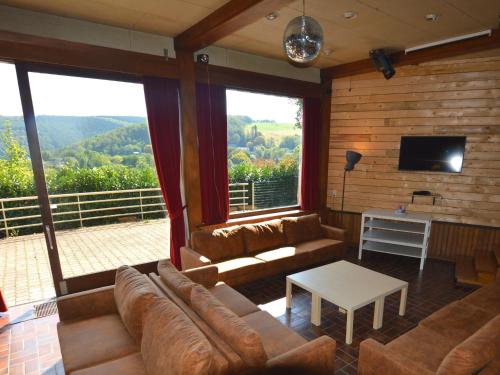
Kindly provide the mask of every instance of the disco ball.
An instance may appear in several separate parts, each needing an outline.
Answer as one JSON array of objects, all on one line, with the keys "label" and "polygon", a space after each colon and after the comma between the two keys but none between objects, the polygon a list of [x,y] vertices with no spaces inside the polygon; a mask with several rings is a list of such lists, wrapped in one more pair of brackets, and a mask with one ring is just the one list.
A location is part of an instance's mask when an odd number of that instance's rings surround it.
[{"label": "disco ball", "polygon": [[320,54],[323,44],[323,31],[319,23],[309,16],[299,16],[290,21],[285,31],[283,39],[283,44],[284,50],[290,60],[300,64],[305,64],[314,61]]}]

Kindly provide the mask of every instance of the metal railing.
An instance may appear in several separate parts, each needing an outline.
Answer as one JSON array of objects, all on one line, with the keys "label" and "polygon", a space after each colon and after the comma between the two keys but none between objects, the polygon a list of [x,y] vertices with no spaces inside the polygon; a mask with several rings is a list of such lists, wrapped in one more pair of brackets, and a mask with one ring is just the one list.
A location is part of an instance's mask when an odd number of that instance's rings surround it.
[{"label": "metal railing", "polygon": [[229,184],[229,204],[230,210],[239,211],[245,211],[253,208],[253,202],[255,201],[255,197],[254,182],[246,182],[244,183],[233,183]]},{"label": "metal railing", "polygon": [[[151,188],[147,189],[134,189],[111,191],[58,194],[48,194],[55,225],[68,224],[73,224],[72,227],[84,227],[86,222],[101,220],[105,221],[110,219],[117,220],[124,217],[133,217],[143,219],[154,214],[158,215],[167,213],[160,188]],[[1,228],[6,237],[22,229],[40,227],[42,226],[40,210],[37,196],[26,196],[28,197],[4,198],[0,199],[0,218]]]},{"label": "metal railing", "polygon": [[[167,212],[160,188],[151,188],[147,189],[134,189],[110,191],[61,194],[49,194],[49,198],[54,224],[59,227],[63,226],[71,228],[83,227],[101,221],[108,223],[130,217],[141,220],[149,219],[154,215],[158,216]],[[23,230],[25,234],[37,232],[42,225],[38,196],[24,196],[26,197],[0,198],[0,231],[6,238]],[[249,194],[249,183],[237,183],[228,185],[231,194],[230,203],[231,208],[248,210],[250,199],[253,203],[252,193]]]},{"label": "metal railing", "polygon": [[[57,229],[72,229],[94,225],[109,224],[130,219],[137,220],[155,219],[164,216],[167,212],[160,188],[149,188],[94,192],[59,194],[49,194],[53,219]],[[296,202],[297,187],[295,182],[284,179],[275,181],[230,183],[229,188],[230,210],[234,212],[290,205]],[[0,237],[21,234],[29,234],[38,232],[42,225],[38,196],[27,196],[12,198],[0,198]]]}]

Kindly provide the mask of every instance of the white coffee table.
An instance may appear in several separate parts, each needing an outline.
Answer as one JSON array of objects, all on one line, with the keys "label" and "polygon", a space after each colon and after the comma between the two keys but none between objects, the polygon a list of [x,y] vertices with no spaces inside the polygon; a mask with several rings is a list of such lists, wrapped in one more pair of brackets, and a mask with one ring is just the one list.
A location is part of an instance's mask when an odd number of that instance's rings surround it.
[{"label": "white coffee table", "polygon": [[351,345],[352,341],[354,311],[375,301],[373,328],[377,329],[382,328],[384,304],[385,297],[400,290],[401,292],[399,315],[403,316],[405,312],[408,286],[407,282],[370,270],[346,261],[339,261],[334,263],[286,276],[286,308],[292,308],[292,283],[312,293],[311,316],[311,323],[317,326],[321,324],[321,299],[324,299],[347,311],[346,336],[346,343]]}]

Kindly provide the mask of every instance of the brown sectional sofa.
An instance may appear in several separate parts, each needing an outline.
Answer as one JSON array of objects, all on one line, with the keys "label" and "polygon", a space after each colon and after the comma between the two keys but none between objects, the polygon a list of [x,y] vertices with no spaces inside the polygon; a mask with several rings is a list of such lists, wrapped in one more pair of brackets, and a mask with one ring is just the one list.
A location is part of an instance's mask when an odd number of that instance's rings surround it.
[{"label": "brown sectional sofa", "polygon": [[232,285],[240,284],[278,273],[290,271],[305,266],[342,258],[345,252],[344,230],[320,224],[319,214],[312,214],[298,217],[290,217],[251,224],[230,227],[208,231],[196,231],[191,234],[190,247],[181,247],[181,261],[183,270],[191,269],[212,264],[217,267],[220,280]]},{"label": "brown sectional sofa", "polygon": [[227,285],[218,281],[217,267],[209,266],[181,273],[174,268],[169,261],[160,261],[158,268],[159,276],[151,273],[150,278],[129,267],[123,267],[118,270],[115,285],[59,298],[57,302],[61,322],[57,326],[64,366],[66,374],[81,375],[127,374],[142,375],[186,374],[195,375],[258,374],[334,374],[336,341],[324,336],[309,342],[260,309],[245,297]]},{"label": "brown sectional sofa", "polygon": [[424,375],[428,374],[449,375],[470,375],[474,374],[485,375],[500,374],[500,281],[481,288],[461,300],[448,305],[421,321],[417,327],[387,344],[383,345],[372,339],[367,339],[360,344],[360,350],[358,368],[358,375],[373,375],[377,374],[392,375]]}]

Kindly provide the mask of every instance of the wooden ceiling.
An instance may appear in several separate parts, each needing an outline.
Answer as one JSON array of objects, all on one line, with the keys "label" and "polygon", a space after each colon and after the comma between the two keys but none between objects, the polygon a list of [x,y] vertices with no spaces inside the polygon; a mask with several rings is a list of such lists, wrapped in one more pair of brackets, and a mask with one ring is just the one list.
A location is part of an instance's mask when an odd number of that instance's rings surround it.
[{"label": "wooden ceiling", "polygon": [[[317,19],[323,27],[325,35],[325,47],[334,51],[328,56],[323,56],[317,61],[316,66],[325,67],[342,64],[366,58],[370,49],[377,48],[384,48],[388,50],[400,50],[413,46],[437,40],[491,28],[497,28],[500,14],[500,0],[306,0],[306,13]],[[182,32],[228,2],[227,0],[87,0],[0,0],[2,4],[132,29],[174,37]],[[282,34],[287,23],[302,12],[302,1],[297,0],[278,10],[280,16],[272,22],[263,18],[216,42],[215,45],[274,58],[285,59],[281,45]],[[429,13],[438,13],[439,19],[434,22],[425,21],[425,15]],[[348,20],[343,17],[344,11],[354,11],[358,14],[356,18]]]}]

